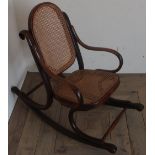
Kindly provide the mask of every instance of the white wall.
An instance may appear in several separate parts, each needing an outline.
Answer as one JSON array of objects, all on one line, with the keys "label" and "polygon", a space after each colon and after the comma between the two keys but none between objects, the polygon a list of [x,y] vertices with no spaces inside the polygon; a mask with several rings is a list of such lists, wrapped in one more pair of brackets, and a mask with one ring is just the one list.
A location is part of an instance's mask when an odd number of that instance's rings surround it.
[{"label": "white wall", "polygon": [[[121,53],[124,59],[124,66],[120,72],[125,73],[145,73],[145,64],[146,66],[145,57],[145,4],[145,0],[136,0],[132,1],[128,0],[74,0],[52,0],[52,2],[56,4],[69,15],[72,23],[76,29],[81,39],[85,42],[91,45],[97,46],[108,47],[116,49]],[[24,41],[20,41],[18,35],[19,30],[27,29],[27,20],[31,9],[37,4],[44,1],[43,0],[9,0],[9,90],[11,85],[19,85],[19,82],[25,74],[27,68],[32,71],[35,71],[35,66],[31,57],[27,43]],[[112,68],[118,64],[117,59],[110,54],[105,54],[101,52],[95,52],[87,51],[81,48],[85,64],[85,68]],[[9,91],[9,115],[13,107],[15,99]],[[68,71],[69,72],[77,68],[77,65],[73,65]],[[12,1],[14,2],[14,7],[13,9]]]},{"label": "white wall", "polygon": [[14,1],[10,0],[8,2],[8,11],[9,9],[8,16],[8,32],[9,30],[8,37],[8,91],[9,89],[8,96],[8,116],[9,118],[12,111],[17,97],[11,93],[11,86],[16,86],[21,87],[23,80],[25,77],[28,65],[27,61],[29,60],[29,58],[27,59],[27,55],[23,50],[22,44],[18,36],[18,34],[19,30],[17,28],[15,12],[13,2]]}]

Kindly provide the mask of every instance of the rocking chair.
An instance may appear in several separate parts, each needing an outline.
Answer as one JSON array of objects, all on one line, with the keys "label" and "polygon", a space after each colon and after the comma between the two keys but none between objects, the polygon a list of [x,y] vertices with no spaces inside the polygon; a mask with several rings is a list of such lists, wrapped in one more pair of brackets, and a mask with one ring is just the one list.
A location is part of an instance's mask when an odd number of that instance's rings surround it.
[{"label": "rocking chair", "polygon": [[[69,19],[66,13],[61,11],[56,5],[48,2],[44,2],[34,7],[29,16],[28,25],[28,30],[24,30],[19,33],[19,35],[22,40],[26,39],[31,50],[32,55],[34,59],[43,81],[27,93],[23,92],[16,87],[12,87],[11,90],[43,120],[48,124],[58,131],[76,140],[92,146],[107,150],[112,153],[116,152],[117,148],[115,145],[105,142],[105,139],[112,130],[116,125],[124,112],[128,109],[135,109],[139,111],[143,110],[144,106],[138,103],[132,103],[126,100],[120,100],[110,97],[112,93],[116,90],[120,83],[118,74],[116,74],[121,68],[123,64],[123,60],[121,55],[116,51],[112,49],[106,48],[95,47],[89,46],[82,42],[76,32],[74,28],[71,24]],[[75,112],[80,111],[87,111],[94,108],[99,105],[107,105],[122,108],[122,110],[111,125],[102,138],[96,138],[88,135],[80,130],[76,124],[73,116]],[[94,70],[84,69],[84,65],[83,61],[78,44],[85,48],[89,50],[98,51],[103,51],[111,53],[115,55],[119,60],[119,65],[116,69],[112,70],[104,70],[100,69]],[[73,130],[73,131],[65,128],[47,116],[43,111],[47,109],[52,105],[53,99],[58,100],[61,104],[70,108],[68,116],[70,124]],[[39,88],[42,85],[44,85],[46,90],[47,96],[47,104],[41,104],[37,103],[30,98],[29,95]],[[79,69],[68,76],[66,76],[62,73],[73,64],[75,60],[77,58]]]}]

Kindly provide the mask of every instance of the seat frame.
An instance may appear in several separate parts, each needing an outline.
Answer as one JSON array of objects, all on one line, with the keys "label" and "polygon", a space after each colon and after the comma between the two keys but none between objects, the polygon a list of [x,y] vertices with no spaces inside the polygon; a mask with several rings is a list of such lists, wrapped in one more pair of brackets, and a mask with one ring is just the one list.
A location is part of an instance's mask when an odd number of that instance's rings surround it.
[{"label": "seat frame", "polygon": [[[116,153],[117,147],[113,144],[104,142],[108,134],[109,134],[119,121],[121,117],[127,109],[135,109],[139,111],[143,110],[144,108],[143,104],[137,103],[133,103],[129,101],[124,100],[120,100],[109,97],[107,99],[105,103],[102,104],[121,108],[123,109],[115,119],[103,136],[104,137],[98,138],[96,138],[88,135],[80,130],[76,124],[74,117],[75,112],[82,111],[87,111],[95,108],[97,104],[93,104],[89,105],[83,103],[83,97],[79,90],[71,86],[78,99],[79,103],[78,105],[74,107],[70,107],[70,110],[68,114],[68,118],[73,131],[70,130],[62,126],[56,122],[51,118],[44,113],[43,110],[50,108],[52,104],[55,97],[54,93],[53,93],[51,84],[49,75],[45,71],[39,61],[37,55],[37,50],[36,46],[37,46],[34,42],[33,36],[31,35],[31,31],[30,29],[28,30],[24,30],[19,33],[20,38],[24,40],[26,39],[31,50],[31,52],[37,67],[42,78],[42,82],[38,84],[32,89],[26,93],[20,90],[15,86],[12,87],[11,90],[14,93],[30,108],[45,122],[58,131],[65,135],[83,143],[103,149],[105,149],[112,153]],[[71,24],[69,19],[66,13],[62,12],[66,20],[70,34],[71,35],[75,50],[78,63],[79,67],[79,71],[84,69],[84,65],[83,61],[78,44],[89,50],[102,51],[109,52],[115,55],[116,55],[119,60],[119,67],[114,70],[103,70],[106,71],[115,73],[120,70],[123,64],[123,60],[121,55],[116,51],[112,49],[106,48],[95,47],[89,46],[82,42],[78,36],[74,28]],[[41,104],[37,103],[30,98],[29,96],[35,91],[42,86],[43,85],[44,85],[46,90],[47,98],[46,104]],[[61,74],[57,76],[63,77],[63,75]]]}]

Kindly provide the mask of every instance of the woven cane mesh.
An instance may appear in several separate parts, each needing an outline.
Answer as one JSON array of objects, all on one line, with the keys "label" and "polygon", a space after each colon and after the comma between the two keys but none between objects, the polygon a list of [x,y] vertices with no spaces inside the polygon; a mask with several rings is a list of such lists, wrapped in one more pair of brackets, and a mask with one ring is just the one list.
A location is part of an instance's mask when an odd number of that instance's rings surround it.
[{"label": "woven cane mesh", "polygon": [[[119,84],[119,78],[117,74],[112,73],[103,71],[95,70],[79,70],[74,72],[69,76],[65,79],[73,83],[80,91],[82,94],[84,99],[84,103],[87,104],[103,103],[106,99],[108,97],[113,93],[118,86]],[[69,87],[65,87],[67,86],[60,83],[57,83],[54,87],[54,91],[56,96],[63,99],[63,100],[67,100],[75,104],[79,102],[78,101],[76,96]]]},{"label": "woven cane mesh", "polygon": [[32,30],[36,41],[39,47],[45,64],[52,73],[57,74],[64,71],[65,70],[74,62],[75,58],[75,53],[72,41],[64,18],[61,11],[58,7],[53,4],[44,4],[37,8],[34,13],[32,19]]}]

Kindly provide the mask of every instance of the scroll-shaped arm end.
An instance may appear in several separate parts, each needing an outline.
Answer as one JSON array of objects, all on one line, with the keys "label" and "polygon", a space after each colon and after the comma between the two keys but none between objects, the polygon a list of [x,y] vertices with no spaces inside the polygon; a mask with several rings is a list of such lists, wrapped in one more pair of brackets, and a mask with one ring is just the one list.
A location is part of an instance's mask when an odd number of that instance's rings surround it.
[{"label": "scroll-shaped arm end", "polygon": [[24,39],[26,38],[28,34],[28,30],[23,30],[19,32],[19,36],[22,40],[26,40]]}]

